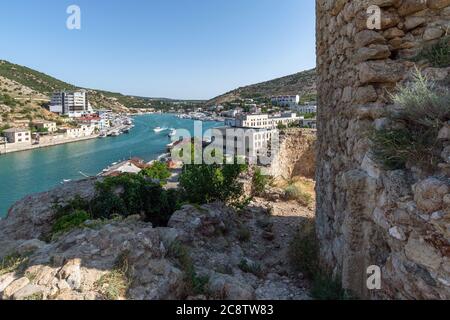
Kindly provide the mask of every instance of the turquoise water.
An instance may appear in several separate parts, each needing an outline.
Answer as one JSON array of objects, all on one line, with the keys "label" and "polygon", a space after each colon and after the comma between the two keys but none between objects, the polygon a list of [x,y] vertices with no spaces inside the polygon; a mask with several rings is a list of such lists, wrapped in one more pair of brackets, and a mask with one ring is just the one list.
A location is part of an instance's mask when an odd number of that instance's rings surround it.
[{"label": "turquoise water", "polygon": [[[88,175],[96,175],[112,163],[132,157],[139,157],[147,161],[153,160],[166,151],[166,146],[170,141],[167,135],[168,130],[157,134],[152,129],[156,127],[186,129],[193,133],[194,121],[178,118],[172,115],[147,115],[135,117],[135,127],[128,135],[124,134],[118,137],[112,137],[68,144],[47,148],[4,155],[0,155],[0,217],[4,217],[12,204],[29,194],[46,191],[61,184],[64,179],[78,180],[83,178],[80,171]],[[206,129],[220,125],[223,123],[205,122],[202,127]]]}]

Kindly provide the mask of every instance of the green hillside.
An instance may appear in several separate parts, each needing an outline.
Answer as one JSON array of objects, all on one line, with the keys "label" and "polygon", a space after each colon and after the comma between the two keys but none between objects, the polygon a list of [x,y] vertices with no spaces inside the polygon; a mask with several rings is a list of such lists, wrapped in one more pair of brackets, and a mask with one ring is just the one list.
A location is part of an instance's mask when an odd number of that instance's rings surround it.
[{"label": "green hillside", "polygon": [[300,95],[303,101],[308,101],[315,100],[317,95],[316,84],[316,70],[312,69],[284,77],[256,84],[239,88],[217,97],[208,101],[207,104],[210,105],[222,104],[227,102],[231,102],[236,100],[250,98],[268,98],[279,95]]},{"label": "green hillside", "polygon": [[52,92],[60,90],[72,90],[77,88],[72,85],[59,80],[45,74],[26,67],[10,63],[4,60],[0,60],[0,76],[4,77],[17,82],[24,86],[28,87],[33,90],[39,93],[46,95],[50,95]]}]

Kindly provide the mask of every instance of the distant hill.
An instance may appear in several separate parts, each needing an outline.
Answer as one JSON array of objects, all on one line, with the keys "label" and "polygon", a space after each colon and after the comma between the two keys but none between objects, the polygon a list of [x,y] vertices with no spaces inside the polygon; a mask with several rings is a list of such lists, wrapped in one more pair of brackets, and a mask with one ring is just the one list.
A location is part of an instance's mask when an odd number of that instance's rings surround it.
[{"label": "distant hill", "polygon": [[90,95],[90,101],[93,106],[99,108],[105,108],[120,112],[126,112],[130,108],[140,107],[144,108],[150,106],[150,99],[140,97],[126,96],[118,93],[79,87],[57,79],[38,71],[3,60],[0,60],[0,93],[8,95],[16,99],[39,101],[49,100],[53,92],[61,90],[67,90],[86,89]]},{"label": "distant hill", "polygon": [[264,82],[236,89],[225,94],[212,99],[207,102],[207,105],[216,105],[234,101],[239,99],[254,98],[268,98],[279,95],[300,95],[304,101],[315,100],[317,95],[316,84],[316,70],[312,69],[269,81]]}]

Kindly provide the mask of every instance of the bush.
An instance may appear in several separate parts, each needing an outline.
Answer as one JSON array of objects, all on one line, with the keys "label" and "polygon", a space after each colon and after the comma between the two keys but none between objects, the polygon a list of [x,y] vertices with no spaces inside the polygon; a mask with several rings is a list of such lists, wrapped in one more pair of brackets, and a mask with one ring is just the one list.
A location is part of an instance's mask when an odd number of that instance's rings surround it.
[{"label": "bush", "polygon": [[254,173],[252,180],[252,190],[254,195],[259,195],[263,194],[266,188],[270,181],[270,178],[267,176],[262,174],[262,170],[259,168],[257,168]]},{"label": "bush", "polygon": [[0,276],[4,275],[5,274],[17,271],[23,267],[28,261],[28,257],[24,256],[15,253],[7,256],[0,260]]},{"label": "bush", "polygon": [[315,230],[314,220],[307,220],[291,242],[289,246],[289,253],[288,257],[291,265],[295,271],[302,272],[309,277],[313,277],[316,273],[319,267],[319,248],[318,241]]},{"label": "bush", "polygon": [[166,184],[168,179],[171,177],[171,173],[166,163],[160,162],[158,161],[153,163],[150,167],[145,169],[141,171],[141,174],[147,177],[152,179],[159,180],[162,184]]},{"label": "bush", "polygon": [[138,214],[144,216],[146,221],[150,222],[155,226],[166,226],[173,212],[177,210],[182,199],[178,191],[174,190],[164,190],[161,185],[153,182],[140,175],[126,174],[116,177],[107,177],[101,182],[97,182],[95,197],[90,201],[84,200],[77,196],[65,206],[55,206],[57,223],[56,221],[52,234],[65,230],[70,227],[77,227],[82,219],[86,220],[89,219],[114,219],[118,217],[125,217]]},{"label": "bush", "polygon": [[392,126],[379,130],[371,131],[370,137],[372,144],[372,157],[387,170],[401,169],[405,168],[409,160],[413,160],[415,164],[424,170],[429,170],[434,168],[440,160],[440,155],[443,145],[437,138],[440,130],[450,119],[450,92],[445,88],[441,88],[432,83],[417,70],[413,82],[399,89],[398,93],[393,96],[393,101],[399,107],[399,111],[388,113],[388,119],[392,122]]},{"label": "bush", "polygon": [[289,262],[293,270],[304,273],[304,275],[310,279],[312,284],[311,292],[311,296],[316,299],[323,300],[346,300],[352,298],[348,291],[343,289],[339,278],[334,278],[321,268],[319,260],[319,245],[315,230],[315,225],[314,220],[311,219],[304,222],[295,236],[289,245],[288,252],[288,256]]},{"label": "bush", "polygon": [[295,200],[299,202],[302,205],[307,207],[311,205],[313,200],[312,196],[308,193],[304,192],[300,187],[293,184],[290,184],[285,190],[285,197],[289,200]]},{"label": "bush", "polygon": [[208,289],[209,277],[205,276],[201,276],[196,272],[194,264],[186,246],[175,240],[171,245],[169,249],[168,256],[176,260],[176,261],[184,272],[185,273],[186,291],[186,296],[194,295],[198,295],[207,293]]},{"label": "bush", "polygon": [[166,226],[171,215],[178,207],[178,204],[181,200],[180,196],[176,190],[165,191],[160,185],[146,179],[142,175],[125,174],[117,177],[107,177],[104,181],[97,184],[96,189],[97,189],[96,196],[91,202],[92,214],[94,218],[105,218],[109,219],[115,215],[124,216],[124,217],[136,214],[143,214],[148,222],[152,222],[156,226]]},{"label": "bush", "polygon": [[215,164],[210,165],[202,164],[200,165],[185,165],[182,173],[180,177],[180,185],[185,194],[186,200],[192,203],[203,204],[217,201],[230,202],[236,202],[241,196],[243,192],[243,184],[238,181],[238,176],[248,168],[244,165],[234,164],[221,165]]},{"label": "bush", "polygon": [[7,94],[0,94],[0,104],[2,104],[6,105],[10,107],[14,107],[19,104],[18,103],[16,100]]},{"label": "bush", "polygon": [[427,47],[417,56],[415,60],[425,59],[431,63],[433,67],[441,68],[450,66],[450,36],[448,36],[443,38],[437,43],[431,46]]},{"label": "bush", "polygon": [[64,233],[83,226],[85,222],[91,218],[89,214],[85,211],[81,210],[77,210],[73,212],[73,213],[59,217],[54,223],[52,227],[52,235],[56,235]]}]

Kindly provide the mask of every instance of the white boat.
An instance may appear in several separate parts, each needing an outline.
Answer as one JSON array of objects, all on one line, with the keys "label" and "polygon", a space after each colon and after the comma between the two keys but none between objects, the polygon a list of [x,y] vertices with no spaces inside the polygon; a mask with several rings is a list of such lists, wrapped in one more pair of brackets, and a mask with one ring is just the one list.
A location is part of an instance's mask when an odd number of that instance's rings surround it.
[{"label": "white boat", "polygon": [[160,127],[156,127],[155,129],[154,127],[154,132],[158,133],[163,131],[166,130]]},{"label": "white boat", "polygon": [[170,137],[172,137],[176,135],[177,131],[176,129],[171,129],[170,133],[167,135]]}]

